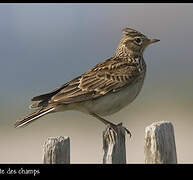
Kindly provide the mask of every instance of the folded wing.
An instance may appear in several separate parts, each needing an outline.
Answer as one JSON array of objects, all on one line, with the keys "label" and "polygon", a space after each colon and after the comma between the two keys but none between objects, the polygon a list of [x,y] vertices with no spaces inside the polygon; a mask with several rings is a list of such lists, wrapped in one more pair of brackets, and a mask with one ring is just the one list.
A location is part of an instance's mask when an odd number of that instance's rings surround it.
[{"label": "folded wing", "polygon": [[111,58],[104,62],[99,64],[86,73],[68,83],[68,85],[59,90],[56,94],[51,97],[50,102],[51,103],[59,103],[66,104],[78,102],[100,97],[111,91],[114,92],[119,91],[119,89],[130,84],[131,82],[133,83],[135,79],[139,76],[140,72],[139,72],[137,67],[136,66],[131,64],[126,61],[119,61]]}]

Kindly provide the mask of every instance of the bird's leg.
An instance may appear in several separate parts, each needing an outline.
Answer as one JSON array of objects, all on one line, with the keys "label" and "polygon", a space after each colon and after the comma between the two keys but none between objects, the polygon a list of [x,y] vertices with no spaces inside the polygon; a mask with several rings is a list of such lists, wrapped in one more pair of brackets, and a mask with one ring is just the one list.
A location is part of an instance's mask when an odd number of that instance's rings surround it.
[{"label": "bird's leg", "polygon": [[[96,118],[102,122],[106,125],[110,127],[108,128],[111,128],[117,135],[116,131],[117,133],[117,126],[122,125],[122,123],[117,124],[117,125],[105,119],[94,113],[90,113],[92,116]],[[127,129],[124,127],[123,126],[124,130],[130,135],[131,138],[131,132]]]}]

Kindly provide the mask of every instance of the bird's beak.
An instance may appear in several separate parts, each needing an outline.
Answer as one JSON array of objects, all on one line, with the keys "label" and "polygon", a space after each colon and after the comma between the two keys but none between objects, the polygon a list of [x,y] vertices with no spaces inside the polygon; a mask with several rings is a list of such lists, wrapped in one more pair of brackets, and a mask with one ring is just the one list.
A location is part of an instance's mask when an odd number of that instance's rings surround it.
[{"label": "bird's beak", "polygon": [[150,39],[149,42],[149,44],[155,43],[161,40],[157,39]]}]

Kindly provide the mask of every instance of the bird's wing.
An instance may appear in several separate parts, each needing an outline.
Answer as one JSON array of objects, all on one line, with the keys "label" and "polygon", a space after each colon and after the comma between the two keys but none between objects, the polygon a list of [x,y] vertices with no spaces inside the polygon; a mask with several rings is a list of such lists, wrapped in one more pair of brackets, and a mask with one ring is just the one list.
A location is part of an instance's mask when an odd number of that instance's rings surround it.
[{"label": "bird's wing", "polygon": [[[70,81],[64,84],[58,88],[57,88],[52,91],[51,92],[39,95],[32,98],[30,99],[33,101],[41,101],[50,99],[50,98],[59,92],[66,87],[68,87],[68,85],[72,82]],[[73,81],[74,81],[80,77],[78,77],[72,80]]]},{"label": "bird's wing", "polygon": [[81,76],[71,81],[58,92],[54,95],[50,99],[49,103],[60,103],[65,104],[83,101],[100,97],[106,94],[111,91],[114,92],[118,91],[121,88],[125,86],[130,84],[136,80],[140,73],[136,65],[132,64],[127,61],[119,60],[113,59],[115,58],[111,58],[99,64]]}]

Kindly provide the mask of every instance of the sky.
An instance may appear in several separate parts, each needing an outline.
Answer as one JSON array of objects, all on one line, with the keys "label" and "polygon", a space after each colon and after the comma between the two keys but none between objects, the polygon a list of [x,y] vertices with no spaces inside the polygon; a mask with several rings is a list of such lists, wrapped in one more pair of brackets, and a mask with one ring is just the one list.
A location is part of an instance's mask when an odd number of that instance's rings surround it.
[{"label": "sky", "polygon": [[144,163],[144,138],[145,128],[154,122],[164,120],[172,122],[174,129],[178,163],[193,163],[193,146],[191,140],[193,136],[193,65],[193,20],[193,4],[139,3],[135,4],[129,3],[87,3],[29,4],[17,4],[0,4],[0,138],[1,142],[0,157],[0,163],[42,163],[43,144],[48,137],[69,136],[71,140],[71,163],[102,163],[103,154],[102,143],[102,133],[105,128],[99,121],[81,112],[69,111],[53,114],[43,117],[25,128],[17,129],[13,127],[14,122],[30,111],[28,108],[31,97],[51,91],[59,86],[83,73],[93,66],[113,56],[122,35],[121,29],[128,27],[138,30],[150,38],[160,39],[160,42],[150,46],[144,51],[144,56],[147,66],[147,75],[141,92],[134,102],[119,112],[106,118],[115,123],[122,122],[133,134],[132,138],[126,138],[127,163]]}]

